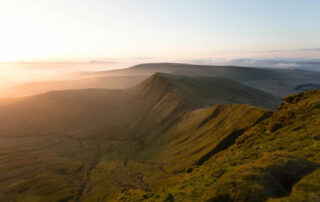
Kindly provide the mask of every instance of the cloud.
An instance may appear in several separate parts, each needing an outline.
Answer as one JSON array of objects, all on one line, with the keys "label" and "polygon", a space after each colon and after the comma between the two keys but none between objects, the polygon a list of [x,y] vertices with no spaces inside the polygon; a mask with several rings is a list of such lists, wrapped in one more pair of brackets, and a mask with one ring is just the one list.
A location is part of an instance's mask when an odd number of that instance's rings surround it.
[{"label": "cloud", "polygon": [[272,50],[260,51],[253,51],[251,52],[259,53],[263,52],[268,53],[276,53],[291,52],[300,52],[315,51],[320,51],[320,48],[303,48],[301,49],[276,49]]},{"label": "cloud", "polygon": [[133,60],[153,60],[157,58],[155,57],[136,57],[132,58],[129,59]]},{"label": "cloud", "polygon": [[94,64],[113,64],[118,62],[113,61],[99,60],[90,60],[89,63]]},{"label": "cloud", "polygon": [[231,60],[226,59],[204,58],[206,59],[202,59],[184,60],[183,62],[202,65],[227,65],[238,66],[249,67],[282,68],[287,68],[304,69],[309,70],[320,71],[320,59],[309,59],[287,58],[269,58],[265,59],[253,58],[243,58],[229,59]]},{"label": "cloud", "polygon": [[276,66],[281,67],[296,67],[299,65],[296,63],[277,63]]},{"label": "cloud", "polygon": [[307,48],[305,49],[297,49],[297,51],[320,51],[320,48]]}]

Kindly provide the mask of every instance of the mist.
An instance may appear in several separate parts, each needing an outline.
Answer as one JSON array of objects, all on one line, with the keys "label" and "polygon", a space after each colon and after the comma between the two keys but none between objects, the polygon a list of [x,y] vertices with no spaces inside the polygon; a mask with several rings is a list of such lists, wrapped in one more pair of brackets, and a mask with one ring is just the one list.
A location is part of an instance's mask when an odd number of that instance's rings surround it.
[{"label": "mist", "polygon": [[94,58],[84,60],[49,62],[22,62],[0,63],[0,98],[25,96],[37,94],[55,90],[75,89],[94,88],[106,88],[110,89],[117,88],[127,88],[145,79],[145,76],[141,76],[131,77],[134,75],[123,75],[120,77],[111,77],[111,74],[105,75],[103,71],[126,68],[143,63],[152,63],[156,62],[160,63],[164,61],[176,63],[185,63],[201,65],[215,65],[219,66],[227,65],[247,67],[257,67],[287,69],[300,69],[316,71],[320,71],[320,62],[316,59],[282,59],[272,58],[268,59],[248,58],[227,59],[223,58],[197,58],[185,59],[181,58],[172,59],[168,58],[164,59],[152,57],[141,57],[137,58],[116,59],[114,58]]}]

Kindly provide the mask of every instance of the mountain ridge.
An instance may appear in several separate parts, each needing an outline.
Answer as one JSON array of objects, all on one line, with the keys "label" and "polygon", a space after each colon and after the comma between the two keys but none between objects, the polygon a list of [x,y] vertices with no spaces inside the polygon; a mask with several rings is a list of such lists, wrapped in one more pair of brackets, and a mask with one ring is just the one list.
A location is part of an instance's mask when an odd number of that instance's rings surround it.
[{"label": "mountain ridge", "polygon": [[138,75],[150,75],[157,72],[194,76],[215,77],[223,77],[259,89],[277,96],[284,96],[299,92],[296,88],[297,86],[312,82],[316,84],[320,84],[320,73],[315,71],[296,69],[266,68],[245,67],[239,66],[228,66],[200,65],[177,63],[147,63],[133,66],[125,69],[88,73],[88,75],[131,75],[129,74]]},{"label": "mountain ridge", "polygon": [[179,177],[180,181],[175,183],[166,183],[168,186],[160,190],[150,193],[144,192],[140,190],[127,190],[120,194],[117,199],[119,201],[133,201],[137,200],[146,201],[161,201],[169,199],[173,201],[192,201],[197,200],[214,201],[317,201],[320,199],[319,190],[320,169],[319,152],[319,123],[320,90],[314,90],[285,97],[283,103],[279,106],[279,110],[239,135],[235,142],[226,149],[217,153],[214,153],[198,166],[193,166],[188,169]]},{"label": "mountain ridge", "polygon": [[[173,197],[177,200],[210,199],[221,195],[209,195],[219,189],[209,190],[216,186],[215,182],[226,172],[226,176],[221,179],[237,179],[231,172],[234,166],[248,161],[242,151],[234,155],[236,165],[228,165],[224,160],[231,158],[236,145],[248,145],[248,151],[254,144],[246,143],[247,137],[255,137],[254,142],[258,141],[260,136],[255,136],[255,130],[260,133],[265,124],[273,135],[291,116],[291,112],[284,111],[284,118],[276,119],[278,113],[248,104],[272,106],[279,101],[271,95],[224,78],[214,77],[205,78],[163,73],[156,73],[144,81],[129,89],[118,90],[92,89],[57,91],[21,98],[6,99],[0,102],[0,172],[5,174],[0,175],[0,199],[16,201],[46,201],[50,200],[81,201],[94,201],[100,199],[108,201],[131,201],[144,200],[155,201]],[[317,96],[311,107],[307,97],[301,110],[294,110],[297,115],[305,111],[305,125],[316,114],[316,110]],[[288,106],[302,99],[298,96],[287,97]],[[297,160],[304,166],[313,171],[314,163]],[[219,159],[220,164],[228,166],[228,169],[214,164],[214,159]],[[263,189],[272,196],[272,189],[267,186]],[[255,153],[260,154],[259,151],[247,153],[252,160]],[[272,171],[276,176],[284,170],[281,164],[280,171]],[[282,194],[288,192],[281,185],[279,189]],[[271,159],[266,169],[275,164]],[[249,188],[260,196],[262,192]],[[306,175],[303,169],[297,175]],[[248,197],[239,190],[239,196]],[[225,187],[224,181],[220,180],[219,184]],[[293,173],[289,178],[296,179]],[[255,175],[265,174],[265,172],[259,172]],[[280,108],[287,106],[284,102]],[[262,194],[263,201],[266,196]],[[206,176],[206,170],[210,171]],[[247,175],[241,175],[244,179]],[[191,184],[197,184],[196,188]]]},{"label": "mountain ridge", "polygon": [[[302,90],[309,90],[320,84],[320,73],[310,71],[295,69],[256,68],[252,67],[228,66],[193,65],[192,64],[172,63],[147,63],[133,66],[128,68],[96,72],[84,72],[71,76],[78,78],[77,80],[55,81],[50,82],[30,83],[14,86],[7,90],[1,92],[2,97],[19,96],[24,96],[37,94],[53,90],[79,89],[94,88],[121,89],[130,88],[146,79],[153,74],[157,72],[176,74],[187,76],[218,77],[223,77],[266,92],[278,96],[284,96],[301,91],[298,86],[305,86]],[[315,84],[309,88],[306,84],[311,83],[310,82]]]}]

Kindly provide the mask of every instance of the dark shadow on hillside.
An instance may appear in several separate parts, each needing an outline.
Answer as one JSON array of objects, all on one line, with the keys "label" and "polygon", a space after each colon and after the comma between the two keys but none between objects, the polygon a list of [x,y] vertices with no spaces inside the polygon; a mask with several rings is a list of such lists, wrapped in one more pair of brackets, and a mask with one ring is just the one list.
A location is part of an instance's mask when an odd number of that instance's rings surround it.
[{"label": "dark shadow on hillside", "polygon": [[215,148],[199,159],[196,165],[201,165],[206,161],[212,156],[217,153],[222,151],[228,148],[235,143],[236,139],[246,131],[246,129],[240,129],[233,132],[220,142]]},{"label": "dark shadow on hillside", "polygon": [[280,167],[276,167],[271,169],[271,175],[279,182],[286,192],[286,194],[282,194],[277,197],[280,197],[278,198],[287,196],[291,194],[293,186],[297,183],[304,177],[308,175],[314,171],[318,168],[319,168],[319,165],[309,161],[305,160],[297,160],[299,161],[293,160],[288,160],[285,164]]}]

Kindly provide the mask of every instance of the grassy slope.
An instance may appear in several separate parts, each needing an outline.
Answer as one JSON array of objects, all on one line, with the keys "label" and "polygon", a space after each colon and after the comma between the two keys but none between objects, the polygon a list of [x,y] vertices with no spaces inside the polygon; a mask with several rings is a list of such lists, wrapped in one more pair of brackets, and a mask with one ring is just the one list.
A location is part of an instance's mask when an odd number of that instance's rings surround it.
[{"label": "grassy slope", "polygon": [[[205,98],[210,91],[201,89],[206,82],[212,84],[224,82],[228,86],[228,80],[213,79],[203,81],[198,87],[193,80],[183,79],[184,85],[178,86],[182,77],[172,77],[162,74],[157,74],[140,85],[127,90],[117,90],[113,91],[94,89],[71,91],[58,91],[30,97],[5,100],[0,105],[1,122],[0,169],[1,173],[0,198],[10,201],[55,201],[59,200],[90,201],[100,199],[113,199],[124,189],[160,190],[163,185],[174,183],[184,170],[191,167],[218,146],[218,142],[229,136],[240,135],[237,131],[246,129],[259,120],[267,111],[244,105],[223,106],[193,111],[197,107],[204,105],[215,103]],[[200,93],[191,101],[182,96],[180,91],[195,92],[189,88],[194,85]],[[184,151],[183,141],[187,145],[193,143],[192,139],[198,139],[199,145],[190,149],[187,153],[174,151]],[[185,163],[177,163],[179,159],[191,159]],[[216,126],[221,126],[216,132],[209,129]],[[218,86],[212,85],[210,90],[214,90]],[[229,89],[228,95],[237,89]],[[246,117],[239,122],[240,117]]]},{"label": "grassy slope", "polygon": [[213,149],[217,152],[222,151],[224,147],[218,146],[223,140],[233,136],[229,141],[225,143],[227,146],[233,143],[239,134],[238,131],[244,131],[256,123],[262,118],[271,114],[267,111],[245,105],[216,105],[216,106],[206,109],[189,112],[180,117],[179,122],[166,131],[152,143],[141,146],[137,149],[122,153],[112,152],[104,155],[92,172],[90,180],[95,185],[83,198],[84,201],[93,201],[99,198],[106,200],[113,200],[122,191],[128,189],[150,191],[156,192],[164,189],[164,187],[181,182],[181,177],[185,174],[186,170],[190,170],[200,162],[204,163]]},{"label": "grassy slope", "polygon": [[126,201],[135,200],[158,201],[191,201],[195,200],[224,201],[320,201],[320,186],[319,182],[320,176],[320,140],[319,136],[320,132],[320,91],[312,91],[305,93],[286,97],[284,103],[279,107],[279,111],[275,113],[270,117],[248,130],[236,140],[236,143],[224,151],[212,156],[207,162],[193,169],[192,173],[186,173],[181,176],[182,183],[175,186],[168,187],[160,192],[154,194],[138,191],[126,191],[117,199]]}]

